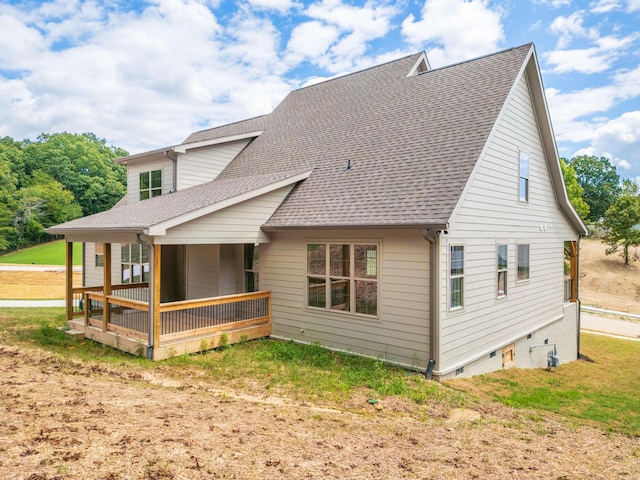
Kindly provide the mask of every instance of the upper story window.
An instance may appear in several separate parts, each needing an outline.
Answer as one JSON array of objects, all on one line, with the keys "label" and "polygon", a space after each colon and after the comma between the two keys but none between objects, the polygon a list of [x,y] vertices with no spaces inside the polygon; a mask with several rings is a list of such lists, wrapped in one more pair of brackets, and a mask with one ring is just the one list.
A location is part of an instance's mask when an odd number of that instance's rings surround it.
[{"label": "upper story window", "polygon": [[497,247],[497,298],[506,297],[507,293],[508,260],[508,246],[505,244],[499,244]]},{"label": "upper story window", "polygon": [[378,276],[378,244],[350,244],[314,243],[307,245],[307,305],[328,310],[354,313],[377,316]]},{"label": "upper story window", "polygon": [[519,200],[522,202],[529,202],[529,158],[527,154],[523,152],[519,152]]},{"label": "upper story window", "polygon": [[158,196],[162,194],[162,170],[154,170],[152,171],[139,173],[139,184],[140,200],[144,200],[153,197]]},{"label": "upper story window", "polygon": [[528,280],[530,275],[530,244],[518,244],[517,249],[517,281],[521,281]]},{"label": "upper story window", "polygon": [[463,304],[464,282],[464,246],[460,245],[450,245],[450,309],[462,308]]}]

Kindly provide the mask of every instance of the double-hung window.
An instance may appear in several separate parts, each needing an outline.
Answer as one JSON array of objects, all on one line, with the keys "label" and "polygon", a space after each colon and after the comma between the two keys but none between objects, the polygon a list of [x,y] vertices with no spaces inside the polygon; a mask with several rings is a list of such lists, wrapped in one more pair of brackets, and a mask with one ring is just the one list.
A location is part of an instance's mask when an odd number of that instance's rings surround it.
[{"label": "double-hung window", "polygon": [[162,194],[162,170],[155,170],[147,172],[141,172],[139,175],[139,184],[140,200],[144,200],[153,197],[158,196]]},{"label": "double-hung window", "polygon": [[259,244],[244,244],[244,287],[245,293],[255,292],[259,290]]},{"label": "double-hung window", "polygon": [[121,283],[136,283],[149,281],[149,250],[147,246],[139,244],[121,244]]},{"label": "double-hung window", "polygon": [[517,281],[524,281],[529,279],[530,273],[530,244],[518,244],[517,249]]},{"label": "double-hung window", "polygon": [[378,277],[378,244],[328,243],[308,243],[307,248],[307,306],[328,310],[354,313],[373,316],[377,315]]},{"label": "double-hung window", "polygon": [[464,246],[460,245],[450,245],[450,309],[455,309],[463,307],[464,281]]},{"label": "double-hung window", "polygon": [[499,244],[497,247],[497,297],[499,298],[506,297],[507,293],[508,262],[508,246],[505,244]]},{"label": "double-hung window", "polygon": [[527,154],[523,152],[519,152],[519,201],[524,202],[529,202],[529,158]]}]

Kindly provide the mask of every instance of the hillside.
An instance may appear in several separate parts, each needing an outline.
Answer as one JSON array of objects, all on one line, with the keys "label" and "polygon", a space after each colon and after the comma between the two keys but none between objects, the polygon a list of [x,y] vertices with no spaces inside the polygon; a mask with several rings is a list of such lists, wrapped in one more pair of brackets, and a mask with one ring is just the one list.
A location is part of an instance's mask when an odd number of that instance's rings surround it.
[{"label": "hillside", "polygon": [[[606,245],[596,240],[583,239],[580,244],[580,290],[579,294],[583,305],[593,306],[632,313],[640,313],[640,262],[633,262],[629,267],[625,266],[622,258],[616,255],[605,255]],[[632,252],[640,254],[635,248]]]}]

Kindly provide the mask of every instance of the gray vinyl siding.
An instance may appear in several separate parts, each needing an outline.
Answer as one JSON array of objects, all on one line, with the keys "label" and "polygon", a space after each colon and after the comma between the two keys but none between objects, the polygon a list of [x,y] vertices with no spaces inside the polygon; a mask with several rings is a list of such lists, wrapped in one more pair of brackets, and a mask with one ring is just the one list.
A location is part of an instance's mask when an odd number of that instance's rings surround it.
[{"label": "gray vinyl siding", "polygon": [[177,184],[178,190],[181,190],[204,183],[215,179],[218,175],[249,142],[249,138],[228,143],[191,150],[184,154],[179,155],[177,178]]},{"label": "gray vinyl siding", "polygon": [[168,230],[166,236],[159,236],[154,239],[156,244],[209,244],[213,243],[228,244],[261,243],[269,240],[260,227],[266,222],[289,192],[292,187],[291,185],[232,206],[175,227]]},{"label": "gray vinyl siding", "polygon": [[[441,357],[437,369],[445,372],[498,349],[555,320],[562,320],[563,311],[563,241],[578,238],[557,205],[529,94],[526,77],[522,77],[495,129],[462,197],[446,235],[441,237],[440,262],[441,285],[440,292],[441,340],[440,347]],[[458,310],[449,311],[449,246],[453,244],[464,245],[464,307]],[[498,243],[508,244],[508,274],[507,297],[498,299],[496,294],[497,282],[496,255]],[[529,203],[518,202],[519,170],[519,150],[529,154]],[[530,279],[517,283],[517,243],[530,244]],[[548,342],[575,342],[575,336],[563,339],[555,338]]]},{"label": "gray vinyl siding", "polygon": [[131,203],[140,201],[139,193],[140,173],[158,170],[162,170],[162,194],[164,195],[174,190],[173,181],[173,162],[168,159],[157,161],[138,162],[127,166],[127,202]]},{"label": "gray vinyl siding", "polygon": [[[261,246],[261,288],[272,292],[273,336],[311,343],[318,342],[330,348],[376,357],[416,368],[425,368],[429,357],[429,245],[418,229],[383,229],[379,230],[329,230],[272,232],[272,242]],[[353,243],[379,243],[378,317],[368,317],[339,312],[324,311],[306,307],[306,243],[327,241]]]},{"label": "gray vinyl siding", "polygon": [[205,298],[218,296],[219,286],[219,259],[220,245],[191,245],[187,247],[187,299]]},{"label": "gray vinyl siding", "polygon": [[[84,253],[83,266],[84,286],[101,286],[104,282],[104,267],[95,267],[95,243],[91,242],[86,242],[84,245]],[[120,284],[121,268],[121,255],[120,244],[112,244],[112,284]]]}]

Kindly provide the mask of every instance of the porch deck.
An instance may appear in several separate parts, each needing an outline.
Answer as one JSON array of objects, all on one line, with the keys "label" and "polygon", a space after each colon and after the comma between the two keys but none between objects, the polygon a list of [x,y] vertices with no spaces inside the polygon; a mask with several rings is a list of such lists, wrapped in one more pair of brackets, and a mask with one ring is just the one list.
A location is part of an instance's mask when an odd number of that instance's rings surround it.
[{"label": "porch deck", "polygon": [[73,311],[69,323],[72,328],[83,333],[86,337],[130,353],[147,356],[155,361],[187,353],[194,353],[227,344],[268,336],[271,331],[271,292],[260,292],[164,303],[159,304],[157,319],[151,315],[148,300],[148,284],[113,285],[111,295],[105,295],[102,287],[86,287],[74,289]]}]

